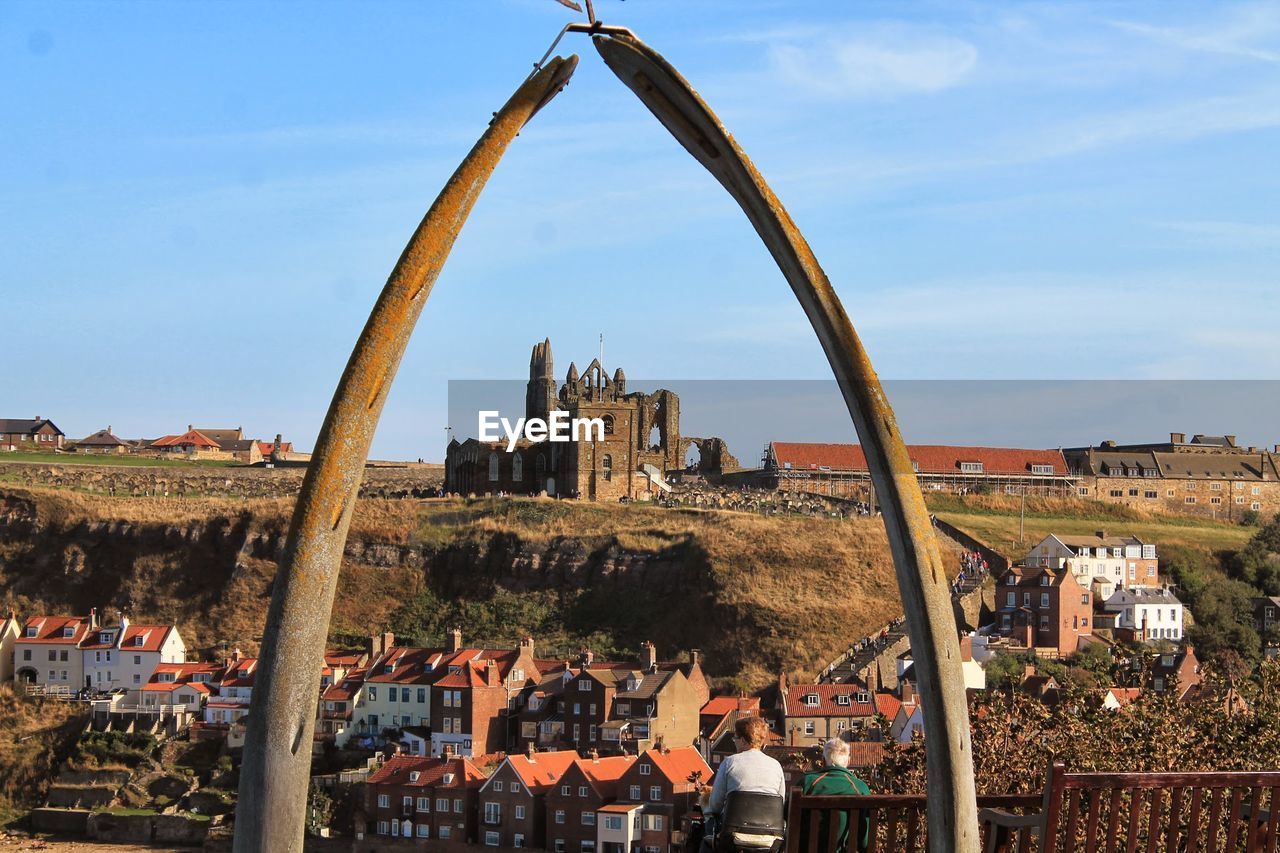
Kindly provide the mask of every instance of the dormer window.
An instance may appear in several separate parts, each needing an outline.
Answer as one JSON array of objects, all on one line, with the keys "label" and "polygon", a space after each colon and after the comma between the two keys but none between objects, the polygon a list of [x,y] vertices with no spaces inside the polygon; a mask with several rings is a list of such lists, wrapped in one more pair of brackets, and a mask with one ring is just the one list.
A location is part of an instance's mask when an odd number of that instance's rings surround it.
[{"label": "dormer window", "polygon": [[442,779],[442,784],[445,786],[450,786],[453,784],[455,777],[455,773],[444,773]]},{"label": "dormer window", "polygon": [[389,664],[384,665],[384,674],[389,674],[394,673],[395,665],[391,663],[387,663]]},{"label": "dormer window", "polygon": [[110,644],[112,641],[112,636],[110,632],[101,632],[99,638],[99,644]]},{"label": "dormer window", "polygon": [[1032,474],[1041,475],[1052,475],[1054,472],[1054,468],[1052,465],[1040,464],[1031,464],[1030,469]]},{"label": "dormer window", "polygon": [[248,678],[250,670],[246,669],[238,669],[236,672],[236,678]]},{"label": "dormer window", "polygon": [[209,673],[203,672],[193,673],[190,680],[194,683],[204,683],[210,681]]},{"label": "dormer window", "polygon": [[176,674],[172,672],[161,672],[157,674],[158,676],[158,681],[162,682],[171,683],[176,681]]},{"label": "dormer window", "polygon": [[420,771],[410,771],[409,776],[409,782],[418,782],[420,775]]},{"label": "dormer window", "polygon": [[836,695],[836,704],[842,706],[847,706],[851,704],[851,698],[848,694]]},{"label": "dormer window", "polygon": [[1040,583],[1041,586],[1048,586],[1050,581],[1048,574],[1041,574]]},{"label": "dormer window", "polygon": [[137,647],[142,647],[145,643],[145,635],[139,634],[134,637],[133,645]]},{"label": "dormer window", "polygon": [[1012,572],[1007,575],[1007,585],[1012,586],[1017,585],[1017,579]]},{"label": "dormer window", "polygon": [[449,674],[458,674],[461,670],[461,666],[457,665],[450,665],[448,669]]},{"label": "dormer window", "polygon": [[857,701],[861,704],[869,704],[871,700],[870,693],[866,692],[859,692],[857,695]]},{"label": "dormer window", "polygon": [[803,699],[803,703],[807,706],[812,707],[817,707],[819,704],[819,698],[817,694],[806,694]]},{"label": "dormer window", "polygon": [[38,628],[35,626],[29,626],[26,628],[26,632],[25,636],[28,638],[33,638],[37,637],[38,633]]},{"label": "dormer window", "polygon": [[65,626],[62,630],[62,638],[73,638],[75,633],[75,628],[72,626]]},{"label": "dormer window", "polygon": [[982,462],[973,462],[975,461],[965,462],[961,461],[960,464],[960,469],[962,473],[983,473],[984,467]]}]

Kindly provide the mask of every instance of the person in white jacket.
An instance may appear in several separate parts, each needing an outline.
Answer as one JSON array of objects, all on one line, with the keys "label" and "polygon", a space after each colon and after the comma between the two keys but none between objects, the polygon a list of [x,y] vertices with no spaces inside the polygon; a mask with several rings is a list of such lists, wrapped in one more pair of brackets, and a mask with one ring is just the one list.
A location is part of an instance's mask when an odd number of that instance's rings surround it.
[{"label": "person in white jacket", "polygon": [[767,723],[758,716],[740,718],[735,724],[735,742],[738,752],[724,759],[717,770],[708,803],[704,809],[704,814],[718,817],[722,813],[729,793],[739,791],[772,794],[784,799],[786,795],[786,785],[783,770],[779,762],[763,753],[761,749],[767,741],[769,729]]}]

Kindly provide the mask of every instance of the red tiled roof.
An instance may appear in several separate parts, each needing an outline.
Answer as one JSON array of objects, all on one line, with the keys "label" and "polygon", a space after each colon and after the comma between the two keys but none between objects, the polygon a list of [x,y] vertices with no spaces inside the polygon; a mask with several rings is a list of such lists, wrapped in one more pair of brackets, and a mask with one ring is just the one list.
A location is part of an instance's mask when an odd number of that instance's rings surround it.
[{"label": "red tiled roof", "polygon": [[[876,706],[873,700],[863,703],[856,701],[857,693],[869,694],[866,688],[855,684],[809,684],[789,686],[785,697],[785,708],[787,716],[802,717],[870,717],[876,713]],[[805,696],[817,696],[817,705],[805,704]],[[837,704],[837,696],[849,696],[849,704]]]},{"label": "red tiled roof", "polygon": [[[479,787],[487,778],[475,765],[465,758],[454,758],[448,759],[398,755],[390,757],[382,767],[368,776],[367,785],[388,784],[421,787],[429,786],[461,788],[468,787]],[[443,785],[445,773],[453,773],[453,778],[448,786]],[[415,781],[410,781],[413,771],[419,774]]]},{"label": "red tiled roof", "polygon": [[644,803],[613,803],[600,807],[597,812],[622,813],[627,813],[644,807]]},{"label": "red tiled roof", "polygon": [[[447,672],[445,659],[448,653],[437,648],[393,647],[369,664],[365,680],[370,683],[427,684],[435,682],[443,672]],[[393,668],[389,673],[386,668],[389,664]],[[426,668],[429,662],[433,665],[431,669]]]},{"label": "red tiled roof", "polygon": [[191,445],[199,447],[206,447],[219,448],[220,445],[198,430],[192,429],[181,435],[171,435],[165,436],[152,442],[151,447],[161,447]]},{"label": "red tiled roof", "polygon": [[700,715],[714,717],[718,719],[729,713],[739,710],[739,702],[745,702],[748,711],[759,712],[760,704],[758,697],[745,698],[734,696],[717,696],[712,698],[700,709]]},{"label": "red tiled roof", "polygon": [[[20,643],[58,644],[78,645],[86,636],[89,624],[87,617],[69,616],[49,616],[39,615],[28,618],[16,642]],[[63,637],[63,628],[67,626],[73,626],[75,630],[70,637]],[[27,637],[27,629],[33,626],[37,627],[37,636]]]},{"label": "red tiled roof", "polygon": [[346,701],[351,700],[363,685],[364,670],[356,670],[351,673],[342,682],[329,685],[323,693],[323,699],[330,701]]},{"label": "red tiled roof", "polygon": [[[228,687],[252,687],[255,682],[257,658],[246,657],[232,662],[227,668],[221,684]],[[242,677],[238,674],[242,670],[247,670],[246,676]]]},{"label": "red tiled roof", "polygon": [[538,752],[531,758],[526,755],[508,755],[508,761],[515,773],[532,793],[541,793],[553,785],[580,758],[574,750]]},{"label": "red tiled roof", "polygon": [[891,694],[885,693],[874,693],[873,700],[879,713],[892,721],[896,715],[902,704],[901,700],[897,697]]},{"label": "red tiled roof", "polygon": [[874,767],[883,761],[886,751],[885,744],[880,742],[872,742],[857,741],[849,743],[850,751],[849,767]]},{"label": "red tiled roof", "polygon": [[[122,650],[152,652],[159,652],[173,626],[157,625],[138,625],[130,624],[126,630],[120,648]],[[143,645],[136,645],[136,637],[143,637]]]},{"label": "red tiled roof", "polygon": [[588,783],[602,799],[612,797],[616,791],[618,781],[636,760],[635,756],[623,755],[606,757],[595,759],[589,758],[581,759],[574,765],[580,768]]},{"label": "red tiled roof", "polygon": [[640,758],[640,762],[650,761],[668,781],[677,786],[686,785],[691,774],[700,772],[703,783],[710,781],[712,774],[711,769],[696,749],[690,746],[664,750],[652,749],[646,751]]},{"label": "red tiled roof", "polygon": [[[259,441],[258,444],[260,452],[264,456],[269,456],[274,450],[274,442],[269,442]],[[280,447],[281,453],[287,453],[292,452],[293,446],[291,442],[282,442]]]},{"label": "red tiled roof", "polygon": [[[917,465],[919,473],[959,473],[961,462],[982,462],[985,474],[1026,474],[1032,465],[1051,465],[1055,475],[1066,475],[1067,466],[1060,450],[1049,450],[931,445],[907,445],[908,455]],[[866,458],[860,445],[784,442],[772,442],[772,448],[778,467],[784,469],[789,462],[792,469],[800,470],[829,468],[833,470],[868,471]]]}]

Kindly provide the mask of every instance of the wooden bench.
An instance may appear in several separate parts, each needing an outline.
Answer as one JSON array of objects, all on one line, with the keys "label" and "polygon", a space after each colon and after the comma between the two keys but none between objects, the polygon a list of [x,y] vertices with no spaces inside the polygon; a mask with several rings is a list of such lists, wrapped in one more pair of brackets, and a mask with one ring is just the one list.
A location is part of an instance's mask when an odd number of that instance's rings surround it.
[{"label": "wooden bench", "polygon": [[1276,853],[1280,828],[1280,771],[1254,772],[1156,773],[1067,773],[1063,764],[1050,764],[1041,809],[1033,814],[1014,814],[1004,808],[979,808],[988,853],[1023,853],[1034,850],[1044,853],[1091,853],[1100,852],[1191,853],[1197,851],[1262,851]]},{"label": "wooden bench", "polygon": [[[818,843],[820,822],[824,813],[847,812],[855,840],[860,819],[865,815],[870,822],[868,853],[896,853],[927,850],[926,798],[923,794],[891,795],[805,796],[796,788],[790,794],[786,844],[787,853],[836,853],[836,833],[829,833],[828,849],[821,850]],[[978,806],[1002,809],[1006,813],[1037,808],[1043,802],[1040,794],[978,796]],[[809,839],[806,850],[801,847],[801,834]],[[856,842],[847,853],[857,853]],[[808,833],[801,832],[801,827],[808,827]]]}]

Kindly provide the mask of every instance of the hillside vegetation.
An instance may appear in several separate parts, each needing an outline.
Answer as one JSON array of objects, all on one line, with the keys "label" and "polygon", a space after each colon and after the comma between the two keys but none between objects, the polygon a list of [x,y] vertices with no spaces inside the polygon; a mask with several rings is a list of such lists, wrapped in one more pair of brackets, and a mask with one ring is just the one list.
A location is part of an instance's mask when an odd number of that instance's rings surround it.
[{"label": "hillside vegetation", "polygon": [[87,721],[87,716],[76,703],[39,699],[30,699],[16,695],[11,684],[0,683],[0,826],[5,825],[40,802],[59,763],[69,752]]},{"label": "hillside vegetation", "polygon": [[927,499],[930,509],[940,518],[966,531],[1011,557],[1021,558],[1029,548],[1051,533],[1087,536],[1104,529],[1111,535],[1133,535],[1158,545],[1182,545],[1215,552],[1237,550],[1245,544],[1257,529],[1226,521],[1148,513],[1131,507],[1075,499],[1027,498],[1024,543],[1019,545],[1020,497],[1003,495],[961,497],[950,495],[930,494]]},{"label": "hillside vegetation", "polygon": [[[354,640],[386,627],[420,642],[437,642],[456,623],[470,642],[510,643],[520,635],[534,636],[540,655],[562,657],[588,645],[598,656],[633,656],[641,641],[654,640],[664,658],[698,647],[712,676],[735,677],[742,686],[761,686],[781,671],[810,674],[849,644],[901,611],[883,527],[878,520],[767,518],[742,513],[591,504],[536,499],[362,500],[355,514],[330,629],[336,639]],[[260,635],[275,566],[292,508],[290,500],[147,500],[98,497],[42,489],[0,490],[0,599],[24,612],[128,609],[133,618],[177,622],[189,646],[219,651],[223,641],[252,652]]]}]

